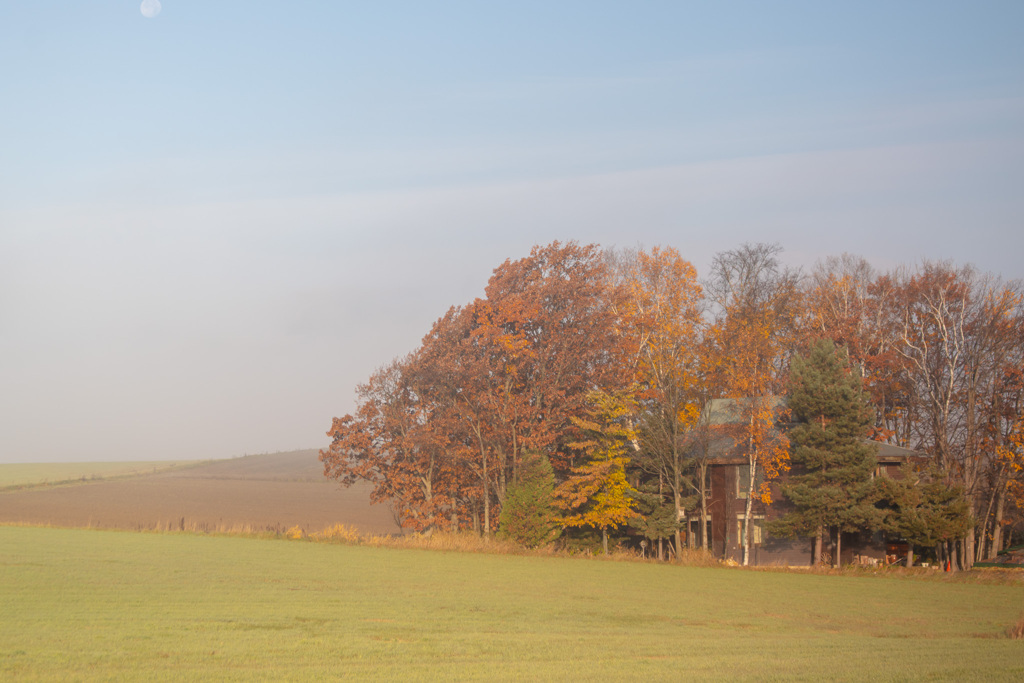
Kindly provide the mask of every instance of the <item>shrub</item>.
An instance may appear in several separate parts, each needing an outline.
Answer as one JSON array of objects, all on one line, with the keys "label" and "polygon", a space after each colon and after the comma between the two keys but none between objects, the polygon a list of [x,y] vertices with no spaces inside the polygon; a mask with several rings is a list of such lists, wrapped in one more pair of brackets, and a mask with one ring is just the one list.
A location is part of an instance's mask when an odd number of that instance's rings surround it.
[{"label": "shrub", "polygon": [[363,540],[362,536],[354,526],[346,525],[341,523],[328,527],[317,533],[312,534],[311,539],[318,541],[331,541],[351,543],[358,543]]},{"label": "shrub", "polygon": [[524,454],[519,481],[509,486],[499,517],[499,536],[530,548],[548,545],[558,537],[559,531],[552,495],[555,488],[554,472],[547,458],[542,454],[534,452]]}]

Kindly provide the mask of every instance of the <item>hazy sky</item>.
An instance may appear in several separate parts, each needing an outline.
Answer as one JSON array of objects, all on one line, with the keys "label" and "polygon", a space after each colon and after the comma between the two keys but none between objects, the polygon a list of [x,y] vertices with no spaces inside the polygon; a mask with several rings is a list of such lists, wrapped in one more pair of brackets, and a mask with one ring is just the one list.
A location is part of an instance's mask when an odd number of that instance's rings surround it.
[{"label": "hazy sky", "polygon": [[884,268],[925,259],[952,259],[1013,278],[1024,276],[1024,2],[567,2],[401,2],[165,0],[155,18],[143,16],[138,0],[0,0],[0,462],[218,457],[326,445],[331,418],[354,408],[354,388],[377,367],[412,349],[446,308],[479,296],[493,267],[552,240],[675,246],[703,272],[715,252],[749,241],[778,241],[792,265],[810,265],[821,256],[849,250]]}]

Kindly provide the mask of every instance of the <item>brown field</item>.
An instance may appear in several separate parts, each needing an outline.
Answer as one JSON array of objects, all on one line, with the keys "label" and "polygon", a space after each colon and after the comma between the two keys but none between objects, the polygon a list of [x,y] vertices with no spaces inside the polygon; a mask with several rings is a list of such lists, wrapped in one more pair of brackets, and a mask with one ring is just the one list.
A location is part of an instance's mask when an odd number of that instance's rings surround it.
[{"label": "brown field", "polygon": [[338,523],[350,525],[365,533],[386,534],[400,532],[387,505],[370,505],[368,485],[357,485],[345,490],[325,478],[315,450],[252,456],[212,462],[188,468],[109,480],[85,481],[76,485],[47,487],[0,492],[0,523],[17,523],[59,526],[125,529],[183,529],[209,531],[268,530],[282,531],[296,525],[311,533]]}]

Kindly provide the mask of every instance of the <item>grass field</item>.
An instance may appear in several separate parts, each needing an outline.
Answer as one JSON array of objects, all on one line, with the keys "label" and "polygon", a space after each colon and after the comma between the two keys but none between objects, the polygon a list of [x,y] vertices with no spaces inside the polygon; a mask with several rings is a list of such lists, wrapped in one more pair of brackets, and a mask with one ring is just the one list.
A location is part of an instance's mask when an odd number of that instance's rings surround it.
[{"label": "grass field", "polygon": [[107,462],[0,464],[0,490],[10,488],[74,483],[107,478],[139,475],[172,470],[194,465],[203,461],[149,461],[147,462]]},{"label": "grass field", "polygon": [[1024,641],[1007,639],[1001,634],[1024,610],[1024,588],[1014,585],[716,569],[564,558],[451,553],[206,535],[0,527],[0,678],[26,679],[309,680],[316,678],[602,680],[627,679],[1020,680],[1024,677]]}]

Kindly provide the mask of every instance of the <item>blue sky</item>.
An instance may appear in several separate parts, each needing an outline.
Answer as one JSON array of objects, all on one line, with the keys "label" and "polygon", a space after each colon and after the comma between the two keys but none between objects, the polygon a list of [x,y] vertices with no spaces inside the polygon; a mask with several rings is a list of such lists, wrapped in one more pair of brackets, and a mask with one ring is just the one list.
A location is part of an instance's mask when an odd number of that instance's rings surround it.
[{"label": "blue sky", "polygon": [[325,445],[330,418],[352,410],[355,385],[392,357],[409,351],[447,307],[477,297],[495,265],[558,238],[618,246],[672,244],[703,271],[714,253],[750,241],[778,241],[794,266],[848,250],[884,269],[926,258],[968,262],[1010,278],[1022,277],[1024,194],[1024,2],[645,2],[387,3],[164,0],[160,14],[147,20],[134,0],[0,2],[0,385],[0,461],[135,459],[206,457]]}]

